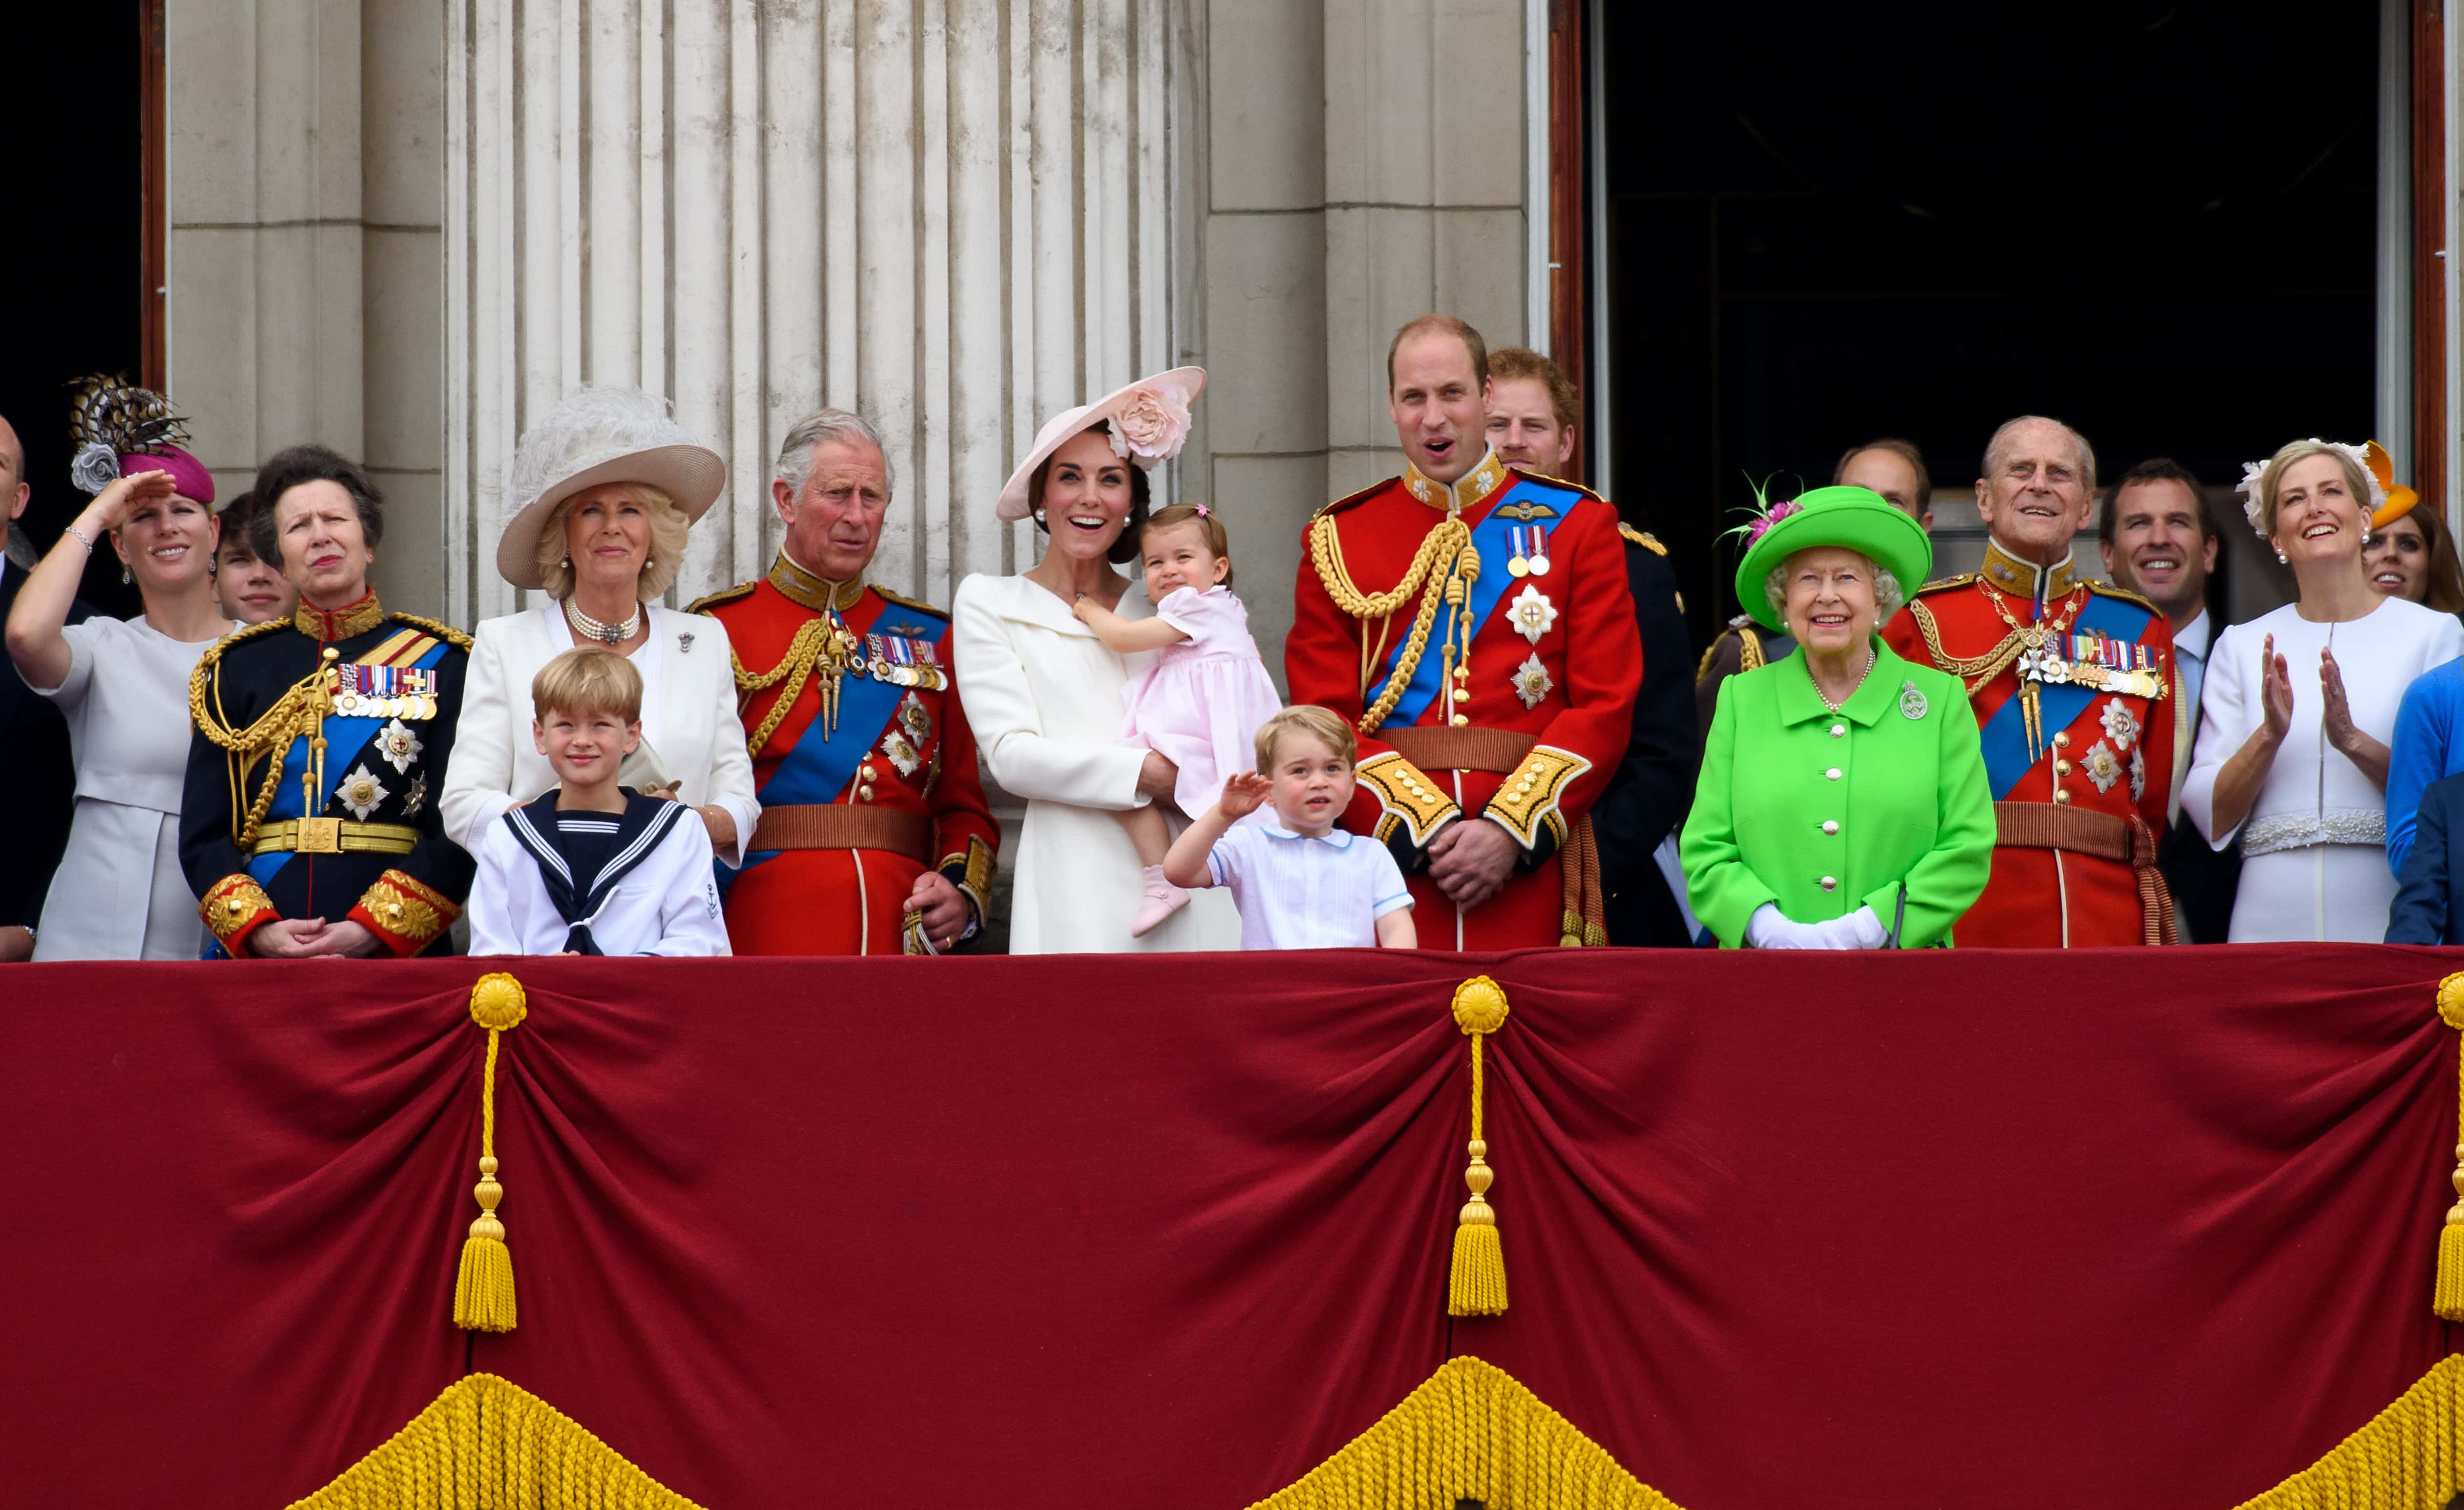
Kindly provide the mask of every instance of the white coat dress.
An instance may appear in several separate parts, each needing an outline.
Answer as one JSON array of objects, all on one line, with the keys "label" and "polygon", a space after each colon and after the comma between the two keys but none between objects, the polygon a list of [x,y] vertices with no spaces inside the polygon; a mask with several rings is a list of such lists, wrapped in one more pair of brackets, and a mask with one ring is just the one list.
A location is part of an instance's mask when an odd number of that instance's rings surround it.
[{"label": "white coat dress", "polygon": [[[561,604],[550,602],[539,608],[481,622],[473,636],[460,719],[439,808],[446,834],[476,856],[489,826],[507,811],[560,785],[535,742],[530,686],[540,668],[577,644]],[[650,633],[628,657],[643,680],[642,736],[668,775],[678,781],[678,798],[693,807],[715,805],[729,811],[737,827],[737,843],[718,858],[737,867],[760,811],[739,717],[728,633],[717,619],[645,604]]]},{"label": "white coat dress", "polygon": [[[2200,733],[2182,792],[2182,809],[2218,850],[2241,833],[2245,855],[2227,940],[2233,943],[2320,941],[2378,942],[2385,938],[2396,884],[2386,860],[2385,789],[2326,742],[2319,679],[2321,650],[2333,646],[2354,726],[2384,743],[2390,742],[2404,692],[2421,673],[2464,654],[2464,627],[2453,617],[2401,599],[2387,599],[2360,619],[2335,624],[2305,621],[2292,604],[2224,631],[2214,643],[2202,682]],[[2214,788],[2222,768],[2264,721],[2262,650],[2269,635],[2287,663],[2294,699],[2294,718],[2242,825],[2218,833],[2214,823]]]},{"label": "white coat dress", "polygon": [[[1124,657],[1106,648],[1056,595],[1023,576],[975,575],[963,580],[955,596],[953,633],[957,689],[978,744],[984,774],[1002,790],[1028,803],[1015,855],[1009,946],[1012,953],[1158,952],[1238,949],[1240,918],[1229,897],[1219,889],[1195,892],[1188,905],[1141,938],[1129,934],[1141,896],[1141,870],[1134,848],[1114,813],[1142,805],[1136,783],[1147,751],[1120,745],[1124,685],[1147,655]],[[1135,584],[1117,607],[1123,617],[1144,618],[1155,611]]]}]

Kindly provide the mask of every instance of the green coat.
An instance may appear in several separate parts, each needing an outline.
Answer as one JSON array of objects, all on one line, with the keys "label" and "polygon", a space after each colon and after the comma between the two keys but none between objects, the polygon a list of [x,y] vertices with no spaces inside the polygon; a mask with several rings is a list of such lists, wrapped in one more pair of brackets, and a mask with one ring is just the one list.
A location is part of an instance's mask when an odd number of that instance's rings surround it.
[{"label": "green coat", "polygon": [[1878,643],[1875,669],[1836,717],[1822,704],[1800,651],[1785,659],[1724,680],[1707,740],[1697,792],[1680,845],[1692,908],[1724,947],[1741,946],[1750,915],[1766,901],[1796,922],[1822,922],[1871,905],[1886,929],[1892,924],[1903,880],[1908,893],[1901,944],[1907,948],[1948,943],[1951,926],[1982,893],[1989,876],[1997,829],[1975,719],[1961,681],[1936,669],[1912,665]]}]

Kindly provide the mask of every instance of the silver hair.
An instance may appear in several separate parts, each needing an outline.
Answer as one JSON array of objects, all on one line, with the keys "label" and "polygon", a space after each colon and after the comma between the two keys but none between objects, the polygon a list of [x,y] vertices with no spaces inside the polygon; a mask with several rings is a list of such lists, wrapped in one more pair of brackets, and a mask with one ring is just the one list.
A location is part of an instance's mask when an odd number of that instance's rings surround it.
[{"label": "silver hair", "polygon": [[894,497],[896,485],[894,464],[878,431],[856,413],[832,408],[825,408],[801,417],[789,430],[781,446],[775,477],[787,483],[792,493],[801,493],[809,475],[813,451],[821,444],[856,438],[871,444],[882,455],[888,491]]},{"label": "silver hair", "polygon": [[[1860,553],[1856,553],[1872,577],[1877,606],[1877,627],[1888,620],[1905,603],[1905,592],[1895,574]],[[1789,564],[1785,560],[1768,574],[1764,586],[1766,597],[1774,618],[1785,624],[1785,579]]]},{"label": "silver hair", "polygon": [[1999,426],[1990,440],[1984,454],[1983,472],[1987,478],[1998,477],[2001,470],[2000,461],[2007,442],[2013,430],[2025,425],[2041,424],[2053,426],[2069,436],[2075,448],[2083,490],[2092,496],[2096,490],[2096,458],[2091,446],[2082,434],[2065,423],[2048,416],[2028,414],[2015,417]]}]

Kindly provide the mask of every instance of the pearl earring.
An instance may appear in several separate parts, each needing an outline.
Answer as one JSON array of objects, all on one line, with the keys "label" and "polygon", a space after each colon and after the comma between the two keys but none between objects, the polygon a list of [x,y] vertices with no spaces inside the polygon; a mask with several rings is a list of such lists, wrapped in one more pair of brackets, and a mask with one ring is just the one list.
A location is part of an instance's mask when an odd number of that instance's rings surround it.
[{"label": "pearl earring", "polygon": [[2276,554],[2279,564],[2289,564],[2286,554],[2279,549]]},{"label": "pearl earring", "polygon": [[1033,510],[1033,520],[1040,524],[1045,522],[1045,511],[1041,505]]}]

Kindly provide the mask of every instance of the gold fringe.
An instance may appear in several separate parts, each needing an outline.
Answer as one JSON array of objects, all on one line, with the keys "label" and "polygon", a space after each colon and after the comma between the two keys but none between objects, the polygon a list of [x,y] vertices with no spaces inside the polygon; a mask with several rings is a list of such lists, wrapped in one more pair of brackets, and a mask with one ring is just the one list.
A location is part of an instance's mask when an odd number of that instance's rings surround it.
[{"label": "gold fringe", "polygon": [[2464,1486],[2464,1357],[2450,1356],[2440,1361],[2402,1396],[2310,1467],[2241,1505],[2237,1510],[2443,1510]]},{"label": "gold fringe", "polygon": [[[2459,1051],[2459,1126],[2455,1156],[2458,1163],[2450,1179],[2459,1199],[2447,1212],[2439,1242],[2433,1294],[2433,1313],[2447,1321],[2464,1321],[2464,1051]],[[2444,977],[2436,994],[2436,1010],[2447,1025],[2464,1032],[2464,972]]]},{"label": "gold fringe", "polygon": [[489,1032],[483,1070],[481,1177],[473,1191],[481,1214],[471,1226],[458,1266],[453,1307],[454,1323],[462,1329],[502,1333],[516,1329],[517,1316],[514,1277],[504,1225],[495,1212],[504,1193],[495,1176],[499,1164],[494,1154],[494,1083],[502,1033],[518,1025],[526,1015],[526,997],[516,978],[501,972],[483,976],[473,986],[470,1010],[473,1021]]},{"label": "gold fringe", "polygon": [[1464,1176],[1470,1198],[1461,1210],[1450,1260],[1448,1313],[1459,1317],[1502,1315],[1507,1308],[1507,1280],[1495,1213],[1485,1198],[1495,1177],[1485,1161],[1483,1039],[1502,1027],[1509,1011],[1507,997],[1495,981],[1484,975],[1465,980],[1455,991],[1451,1010],[1461,1031],[1470,1038],[1471,1094],[1471,1138],[1468,1145],[1469,1165]]},{"label": "gold fringe", "polygon": [[1475,1357],[1452,1358],[1378,1422],[1296,1482],[1259,1503],[1252,1510],[1450,1510],[1466,1499],[1499,1510],[1544,1506],[1555,1510],[1678,1510],[1673,1501],[1636,1479],[1602,1449],[1506,1372]]},{"label": "gold fringe", "polygon": [[465,1510],[534,1510],[542,1506],[590,1506],[600,1510],[699,1510],[691,1500],[662,1486],[569,1417],[501,1377],[481,1372],[457,1380],[398,1432],[327,1485],[295,1503],[289,1510],[433,1510],[444,1505]]}]

